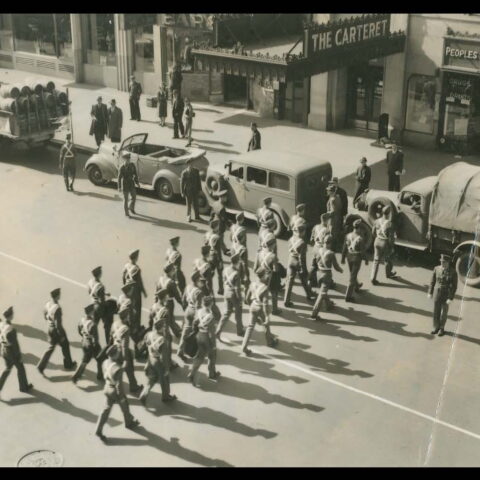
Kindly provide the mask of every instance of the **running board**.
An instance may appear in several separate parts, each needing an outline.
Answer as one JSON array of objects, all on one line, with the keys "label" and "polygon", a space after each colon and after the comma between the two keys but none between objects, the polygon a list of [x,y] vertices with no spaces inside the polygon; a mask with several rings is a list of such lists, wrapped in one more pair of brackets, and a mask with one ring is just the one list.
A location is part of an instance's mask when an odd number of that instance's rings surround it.
[{"label": "running board", "polygon": [[417,250],[424,251],[428,250],[428,243],[418,243],[405,240],[397,239],[395,241],[395,245],[402,246],[400,247],[405,247]]}]

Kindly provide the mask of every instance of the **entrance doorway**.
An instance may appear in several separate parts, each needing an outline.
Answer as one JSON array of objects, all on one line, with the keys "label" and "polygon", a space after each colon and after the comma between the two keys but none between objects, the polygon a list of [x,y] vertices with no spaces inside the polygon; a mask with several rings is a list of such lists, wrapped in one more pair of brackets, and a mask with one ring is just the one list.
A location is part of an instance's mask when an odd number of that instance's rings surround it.
[{"label": "entrance doorway", "polygon": [[234,106],[239,107],[247,107],[247,78],[245,77],[225,74],[224,77],[224,103]]},{"label": "entrance doorway", "polygon": [[349,69],[348,90],[347,119],[347,123],[349,127],[378,131],[378,123],[381,112],[381,104],[383,92],[383,67],[367,65],[357,65]]},{"label": "entrance doorway", "polygon": [[290,81],[286,83],[285,96],[285,118],[291,121],[291,122],[300,123],[303,121],[304,98],[304,84],[303,79],[299,81]]}]

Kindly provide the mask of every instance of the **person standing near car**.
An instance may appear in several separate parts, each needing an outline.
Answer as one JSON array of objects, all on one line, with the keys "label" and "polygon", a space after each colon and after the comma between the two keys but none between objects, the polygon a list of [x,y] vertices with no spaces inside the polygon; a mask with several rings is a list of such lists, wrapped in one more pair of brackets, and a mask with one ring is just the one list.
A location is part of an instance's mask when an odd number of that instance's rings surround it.
[{"label": "person standing near car", "polygon": [[356,180],[356,191],[353,200],[354,205],[356,201],[360,196],[360,195],[368,189],[370,184],[371,178],[371,168],[367,164],[367,159],[363,156],[360,161],[361,165],[357,168],[355,176]]},{"label": "person standing near car", "polygon": [[192,131],[193,117],[195,117],[195,113],[189,99],[186,96],[185,101],[185,109],[184,113],[185,119],[185,136],[187,137],[188,141],[186,145],[186,147],[187,147],[191,146],[192,140]]},{"label": "person standing near car", "polygon": [[115,99],[112,99],[110,108],[108,110],[108,127],[109,137],[112,143],[117,143],[121,142],[121,131],[123,124],[123,113],[121,109],[116,105]]},{"label": "person standing near car", "polygon": [[157,94],[158,110],[158,115],[160,119],[160,126],[163,127],[165,126],[165,120],[167,116],[168,107],[167,94],[164,83],[159,88],[159,90]]},{"label": "person standing near car", "polygon": [[200,172],[197,168],[193,167],[192,161],[191,159],[187,161],[187,167],[182,171],[180,181],[180,188],[182,196],[186,200],[187,208],[187,219],[189,223],[192,221],[191,216],[191,211],[193,206],[195,220],[200,220],[198,200],[202,189],[201,188]]},{"label": "person standing near car", "polygon": [[89,134],[94,136],[98,149],[108,131],[108,111],[106,105],[102,103],[102,98],[101,96],[97,98],[97,104],[92,106],[91,111],[91,116],[92,120]]},{"label": "person standing near car", "polygon": [[184,102],[178,91],[179,90],[174,90],[173,93],[172,114],[174,122],[173,128],[174,130],[174,134],[173,138],[178,140],[179,136],[179,129],[182,138],[185,138],[184,124],[182,119],[184,111]]},{"label": "person standing near car", "polygon": [[[75,178],[76,173],[75,156],[75,151],[74,146],[71,140],[71,133],[66,133],[66,142],[62,147],[60,151],[59,167],[63,173],[66,189],[68,191],[73,191],[73,186]],[[69,181],[69,177],[71,177],[71,181]]]},{"label": "person standing near car", "polygon": [[388,190],[393,191],[400,192],[400,176],[405,173],[403,162],[404,154],[398,150],[398,145],[395,143],[392,144],[392,150],[388,152],[386,157],[388,180]]},{"label": "person standing near car", "polygon": [[[118,182],[118,190],[119,192],[123,190],[124,202],[124,209],[126,217],[130,217],[129,210],[135,215],[136,186],[140,187],[136,168],[134,164],[130,162],[131,156],[130,152],[126,152],[121,155],[125,162],[119,169]],[[131,196],[130,205],[128,201]]]},{"label": "person standing near car", "polygon": [[142,88],[140,83],[136,81],[135,76],[131,75],[128,89],[129,93],[129,100],[131,116],[131,120],[141,121],[140,104],[139,106],[140,99],[142,92]]},{"label": "person standing near car", "polygon": [[252,135],[248,145],[248,151],[257,150],[261,149],[261,135],[258,129],[257,124],[253,122],[252,124],[251,122],[251,127]]}]

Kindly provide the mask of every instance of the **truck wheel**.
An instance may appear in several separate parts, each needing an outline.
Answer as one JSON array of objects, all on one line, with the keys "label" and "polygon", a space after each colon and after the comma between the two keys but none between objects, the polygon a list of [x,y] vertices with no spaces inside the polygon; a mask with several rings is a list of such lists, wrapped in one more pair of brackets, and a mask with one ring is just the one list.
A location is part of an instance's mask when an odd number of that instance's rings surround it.
[{"label": "truck wheel", "polygon": [[199,213],[203,215],[209,215],[211,208],[208,202],[207,198],[203,192],[200,192],[199,195],[198,199]]},{"label": "truck wheel", "polygon": [[88,169],[88,177],[89,179],[94,185],[99,186],[105,185],[106,181],[103,177],[102,173],[100,169],[97,165],[91,165]]},{"label": "truck wheel", "polygon": [[351,214],[346,217],[344,225],[345,229],[345,235],[353,230],[353,224],[357,219],[361,220],[360,232],[362,236],[363,236],[365,240],[366,250],[368,250],[371,248],[373,241],[372,231],[370,225],[359,215]]},{"label": "truck wheel", "polygon": [[276,236],[274,237],[278,238],[284,233],[285,229],[284,225],[279,214],[278,213],[274,211],[273,214],[273,219],[275,220],[276,224],[274,231],[272,233]]},{"label": "truck wheel", "polygon": [[226,189],[226,183],[221,174],[217,174],[213,173],[208,175],[206,179],[206,185],[208,192],[211,196],[216,198],[218,196],[218,192],[222,190]]},{"label": "truck wheel", "polygon": [[169,180],[165,179],[166,178],[161,178],[156,182],[155,186],[155,190],[158,196],[161,200],[171,202],[174,198],[174,193],[172,185]]},{"label": "truck wheel", "polygon": [[379,218],[382,214],[382,209],[387,206],[390,207],[390,212],[389,219],[393,222],[395,222],[397,214],[396,208],[393,202],[389,199],[385,197],[378,197],[370,204],[368,210],[368,214],[369,218],[372,223]]},{"label": "truck wheel", "polygon": [[480,286],[480,257],[474,254],[472,256],[472,251],[469,249],[461,253],[456,263],[456,270],[460,281],[466,285],[475,287]]}]

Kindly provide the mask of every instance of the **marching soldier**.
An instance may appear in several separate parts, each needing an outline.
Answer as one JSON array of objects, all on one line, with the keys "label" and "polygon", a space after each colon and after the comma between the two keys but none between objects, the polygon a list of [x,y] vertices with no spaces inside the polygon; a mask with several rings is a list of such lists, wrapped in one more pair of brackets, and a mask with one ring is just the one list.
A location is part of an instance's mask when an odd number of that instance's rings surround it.
[{"label": "marching soldier", "polygon": [[45,306],[44,313],[44,317],[47,322],[48,328],[47,334],[50,346],[46,351],[39,362],[37,368],[42,375],[54,350],[57,345],[60,345],[63,353],[63,363],[66,370],[74,370],[77,364],[71,357],[69,342],[65,331],[62,324],[62,310],[58,302],[60,298],[61,290],[59,287],[50,292],[51,298]]},{"label": "marching soldier", "polygon": [[206,233],[204,245],[210,247],[208,256],[209,262],[212,268],[212,273],[217,272],[218,284],[218,295],[224,295],[223,276],[222,243],[221,237],[219,233],[219,221],[213,218],[210,222],[210,231]]},{"label": "marching soldier", "polygon": [[298,272],[301,282],[306,294],[308,301],[314,301],[314,295],[309,286],[307,281],[308,277],[308,272],[306,264],[306,257],[307,245],[303,238],[305,234],[305,225],[300,224],[294,228],[294,233],[289,242],[289,255],[286,285],[285,291],[284,302],[285,307],[293,307],[293,304],[290,300],[292,290],[295,278]]},{"label": "marching soldier", "polygon": [[[236,223],[232,224],[230,229],[231,235],[231,249],[233,253],[239,253],[241,250],[241,260],[244,266],[240,268],[243,272],[242,278],[246,283],[248,289],[249,281],[248,257],[247,240],[247,230],[244,225],[245,219],[244,213],[241,212],[236,215]],[[244,247],[243,249],[239,247]]]},{"label": "marching soldier", "polygon": [[182,197],[186,199],[187,209],[187,217],[188,223],[192,221],[191,214],[192,206],[196,220],[200,220],[198,201],[199,195],[202,191],[201,186],[200,174],[197,168],[193,167],[192,160],[187,162],[187,167],[181,172],[180,187]]},{"label": "marching soldier", "polygon": [[[80,379],[87,365],[92,358],[97,358],[101,350],[98,340],[98,331],[97,326],[93,318],[95,308],[94,304],[90,304],[84,308],[86,316],[82,318],[78,326],[78,330],[82,340],[82,344],[83,358],[72,378],[72,382],[75,383]],[[97,378],[99,381],[103,381],[102,365],[100,360],[97,360]]]},{"label": "marching soldier", "polygon": [[292,215],[292,216],[289,223],[289,230],[293,232],[293,228],[301,223],[305,224],[306,227],[307,223],[305,216],[306,212],[306,205],[304,204],[300,204],[296,206],[296,214]]},{"label": "marching soldier", "polygon": [[266,342],[269,347],[275,347],[278,343],[278,339],[271,333],[269,324],[270,322],[269,287],[271,279],[271,272],[260,267],[257,271],[258,280],[251,283],[246,295],[246,300],[250,307],[250,322],[246,329],[245,335],[242,344],[242,350],[248,357],[252,353],[248,346],[253,331],[256,324],[260,323],[264,326]]},{"label": "marching soldier", "polygon": [[[75,155],[75,151],[74,146],[71,140],[71,133],[66,133],[66,141],[62,147],[60,151],[59,163],[59,167],[62,171],[64,178],[66,189],[68,191],[73,191],[73,186],[75,178],[76,172]],[[71,181],[69,183],[69,177],[71,177]]]},{"label": "marching soldier", "polygon": [[187,286],[183,297],[183,303],[185,307],[185,312],[181,338],[178,347],[178,356],[186,363],[188,359],[185,355],[185,344],[187,337],[189,337],[193,331],[193,324],[196,313],[202,306],[202,299],[204,295],[205,280],[201,275],[199,271],[194,271],[191,277],[192,284]]},{"label": "marching soldier", "polygon": [[259,226],[259,237],[262,230],[268,230],[268,226],[267,224],[268,220],[275,220],[273,208],[271,208],[272,198],[270,197],[265,197],[263,200],[263,206],[258,209],[256,213],[258,226]]},{"label": "marching soldier", "polygon": [[374,257],[371,275],[371,283],[374,285],[378,285],[377,276],[380,262],[385,261],[386,278],[394,278],[397,274],[393,270],[393,266],[392,259],[394,251],[395,233],[393,224],[389,218],[390,211],[390,207],[385,206],[382,211],[383,216],[375,221],[373,226],[372,233],[374,239]]},{"label": "marching soldier", "polygon": [[[130,152],[125,152],[121,155],[125,162],[119,167],[118,182],[118,190],[119,192],[123,190],[124,202],[124,211],[126,216],[130,218],[129,209],[134,215],[135,213],[136,191],[135,184],[140,188],[137,171],[135,165],[130,162],[131,156]],[[129,196],[131,198],[129,204]]]},{"label": "marching soldier", "polygon": [[105,291],[105,287],[101,281],[102,271],[102,267],[98,266],[92,270],[93,278],[89,280],[87,286],[89,294],[94,306],[93,319],[98,326],[99,321],[102,320],[105,333],[106,343],[108,343],[110,336],[110,332],[113,321],[114,310],[111,304],[116,302],[110,298],[108,303],[105,296],[109,295]]},{"label": "marching soldier", "polygon": [[119,305],[118,317],[113,323],[111,332],[112,340],[112,344],[117,346],[120,350],[124,363],[125,370],[129,383],[130,393],[134,394],[139,392],[142,387],[138,385],[135,377],[134,364],[131,350],[130,349],[130,336],[129,319],[131,312],[131,300],[127,300]]},{"label": "marching soldier", "polygon": [[212,310],[213,298],[209,296],[203,296],[203,306],[197,313],[196,319],[194,321],[194,328],[197,332],[196,336],[197,338],[198,350],[193,360],[188,377],[189,381],[196,387],[195,376],[206,356],[208,359],[208,366],[209,378],[215,380],[220,376],[220,372],[216,371],[216,338],[215,331],[216,323],[215,316]]},{"label": "marching soldier", "polygon": [[176,337],[180,339],[181,333],[181,329],[175,321],[174,313],[175,301],[183,308],[183,303],[176,284],[174,280],[175,276],[175,266],[172,264],[166,264],[163,270],[164,274],[159,277],[157,284],[157,289],[163,289],[167,291],[167,295],[165,300],[170,316],[170,326]]},{"label": "marching soldier", "polygon": [[354,290],[358,293],[363,283],[359,283],[357,278],[363,258],[368,266],[368,260],[365,255],[366,254],[365,241],[360,233],[361,219],[356,219],[353,224],[354,230],[346,236],[342,254],[342,259],[341,263],[345,264],[345,258],[346,256],[350,272],[349,283],[345,297],[345,302],[354,302],[353,294]]},{"label": "marching soldier", "polygon": [[[330,227],[329,223],[330,213],[323,213],[320,217],[321,223],[314,226],[311,233],[310,244],[314,247],[315,251],[320,248],[324,247],[324,240],[327,235],[330,235]],[[317,262],[313,261],[309,276],[309,283],[311,288],[317,287]]]},{"label": "marching soldier", "polygon": [[239,255],[240,258],[239,263],[239,268],[241,283],[244,287],[246,292],[248,288],[250,283],[250,278],[248,264],[248,253],[246,247],[238,243],[233,243],[231,250],[232,254]]},{"label": "marching soldier", "polygon": [[320,291],[315,302],[312,312],[311,317],[314,320],[322,320],[318,315],[323,304],[326,303],[326,309],[329,310],[334,306],[334,302],[331,301],[328,295],[328,291],[332,283],[332,267],[338,272],[343,273],[343,269],[338,264],[335,253],[332,249],[332,237],[328,234],[324,240],[324,246],[320,248],[316,249],[313,262],[316,266],[315,270],[318,274],[317,285],[320,287]]},{"label": "marching soldier", "polygon": [[129,408],[128,401],[124,392],[122,378],[123,374],[122,357],[121,348],[116,345],[111,345],[107,351],[108,357],[103,364],[103,370],[105,381],[104,393],[106,398],[105,406],[98,420],[95,433],[104,443],[107,439],[103,432],[103,427],[107,422],[112,408],[115,403],[118,403],[122,411],[126,428],[133,429],[140,424],[132,415]]},{"label": "marching soldier", "polygon": [[24,365],[22,360],[22,356],[18,341],[16,329],[11,324],[13,317],[13,307],[10,307],[3,312],[4,321],[0,323],[0,353],[4,360],[5,367],[0,376],[0,391],[1,391],[14,365],[16,366],[20,392],[26,393],[32,389],[33,385],[28,382]]},{"label": "marching soldier", "polygon": [[178,250],[179,242],[181,238],[177,236],[170,239],[170,243],[171,247],[168,248],[166,254],[166,263],[175,265],[175,271],[174,280],[179,291],[182,296],[184,292],[186,284],[185,276],[182,270],[181,264],[182,262],[182,256]]},{"label": "marching soldier", "polygon": [[230,255],[229,249],[225,246],[224,235],[225,231],[232,225],[228,217],[225,206],[227,202],[227,198],[228,190],[223,190],[218,193],[218,200],[212,204],[212,209],[211,220],[213,219],[218,220],[218,233],[221,239],[221,251],[226,255]]},{"label": "marching soldier", "polygon": [[273,218],[266,221],[265,226],[260,229],[258,236],[258,248],[257,252],[262,249],[266,238],[271,236],[275,237],[274,253],[277,253],[277,247],[276,238],[274,233],[276,225],[276,221]]},{"label": "marching soldier", "polygon": [[157,382],[160,383],[162,392],[162,402],[174,401],[178,397],[170,394],[170,381],[169,377],[170,363],[170,351],[169,344],[170,340],[167,331],[169,328],[168,322],[169,312],[167,307],[162,307],[156,314],[153,323],[153,329],[145,334],[145,342],[148,353],[148,358],[145,370],[148,382],[143,388],[142,392],[139,398],[141,403],[145,405],[150,391]]},{"label": "marching soldier", "polygon": [[442,336],[446,333],[444,329],[448,313],[449,305],[454,298],[457,288],[458,279],[457,274],[451,264],[451,257],[442,253],[440,265],[434,268],[428,292],[428,297],[434,299],[433,322],[434,329],[430,334]]},{"label": "marching soldier", "polygon": [[333,238],[333,245],[335,249],[341,244],[341,240],[343,228],[343,218],[342,203],[340,197],[337,195],[335,186],[330,185],[327,188],[328,199],[327,202],[327,211],[330,215],[329,222],[330,228],[330,232]]},{"label": "marching soldier", "polygon": [[216,332],[216,336],[219,341],[221,341],[221,333],[232,313],[234,313],[237,333],[237,335],[243,337],[245,332],[242,322],[242,302],[241,279],[241,273],[239,270],[240,255],[234,253],[231,257],[231,264],[223,271],[225,290],[225,308],[224,313],[218,325]]}]

